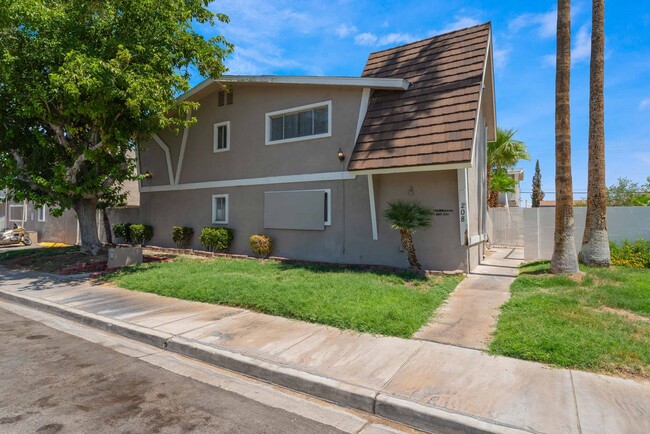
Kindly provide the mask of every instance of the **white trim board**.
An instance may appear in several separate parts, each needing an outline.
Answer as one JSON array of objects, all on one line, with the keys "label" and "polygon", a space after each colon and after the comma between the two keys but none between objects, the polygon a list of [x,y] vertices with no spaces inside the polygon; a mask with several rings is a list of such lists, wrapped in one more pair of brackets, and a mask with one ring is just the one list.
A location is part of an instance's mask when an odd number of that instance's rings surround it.
[{"label": "white trim board", "polygon": [[163,150],[165,154],[168,172],[170,186],[175,184],[174,179],[170,152],[169,148],[166,144],[157,134],[153,134],[153,137],[156,142]]},{"label": "white trim board", "polygon": [[471,162],[464,162],[462,163],[454,163],[434,165],[428,165],[407,167],[403,167],[379,169],[353,170],[349,172],[358,175],[381,174],[404,173],[450,170],[462,169],[471,167]]},{"label": "white trim board", "polygon": [[371,221],[372,239],[374,240],[378,240],[378,238],[376,208],[375,200],[374,187],[373,175],[369,173],[368,178],[368,184],[369,200]]},{"label": "white trim board", "polygon": [[[490,62],[491,33],[491,30],[489,31],[487,45],[486,50],[485,61],[482,74],[481,86],[479,94],[475,125],[472,144],[471,167],[474,167],[474,151],[477,144],[477,140],[480,117],[481,112],[482,108],[482,103],[485,86],[485,79],[488,65]],[[493,116],[496,118],[496,111]],[[494,88],[493,91],[494,94]],[[487,135],[486,138],[487,141]]]},{"label": "white trim board", "polygon": [[[179,183],[184,157],[184,155],[188,138],[189,131],[189,127],[185,127],[183,134],[177,167],[175,180],[174,185]],[[188,111],[186,117],[186,121],[189,121],[191,118],[191,112]]]},{"label": "white trim board", "polygon": [[297,183],[308,182],[331,181],[351,180],[356,178],[356,174],[345,171],[343,172],[331,172],[307,174],[278,176],[255,178],[240,179],[202,182],[173,185],[164,185],[158,186],[142,187],[141,192],[146,193],[155,192],[191,190],[217,188],[237,187],[261,185]]},{"label": "white trim board", "polygon": [[354,143],[356,144],[364,121],[367,113],[371,92],[371,88],[363,88],[362,95],[360,104],[359,113]]}]

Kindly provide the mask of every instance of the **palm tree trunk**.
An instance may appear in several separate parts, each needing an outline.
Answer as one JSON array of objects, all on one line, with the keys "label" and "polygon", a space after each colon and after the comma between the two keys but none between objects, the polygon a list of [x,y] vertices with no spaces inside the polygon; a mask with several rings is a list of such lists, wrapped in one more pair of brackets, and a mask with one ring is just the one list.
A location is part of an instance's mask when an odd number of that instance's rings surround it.
[{"label": "palm tree trunk", "polygon": [[408,230],[400,230],[401,240],[402,246],[405,251],[407,255],[410,267],[420,270],[422,267],[417,258],[412,235],[412,232]]},{"label": "palm tree trunk", "polygon": [[590,105],[588,176],[587,217],[580,255],[581,261],[587,265],[608,267],[610,263],[610,255],[606,216],[605,148],[604,127],[604,0],[593,0],[592,11],[591,59],[590,68]]},{"label": "palm tree trunk", "polygon": [[571,39],[571,33],[570,0],[558,0],[557,41],[556,74],[556,117],[555,121],[556,151],[556,177],[555,181],[556,195],[554,250],[551,262],[551,271],[556,274],[573,274],[579,272],[574,241],[574,229],[573,198],[571,164],[570,100]]}]

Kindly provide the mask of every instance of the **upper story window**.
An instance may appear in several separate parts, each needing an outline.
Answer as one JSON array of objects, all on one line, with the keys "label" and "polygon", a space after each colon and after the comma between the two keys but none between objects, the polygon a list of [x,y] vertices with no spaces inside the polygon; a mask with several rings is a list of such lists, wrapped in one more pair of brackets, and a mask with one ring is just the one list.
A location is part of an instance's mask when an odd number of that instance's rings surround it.
[{"label": "upper story window", "polygon": [[331,136],[331,110],[332,106],[331,101],[322,102],[269,113],[266,114],[266,144],[268,145],[327,137]]},{"label": "upper story window", "polygon": [[214,152],[219,152],[228,151],[230,148],[230,121],[223,122],[214,124],[213,151]]}]

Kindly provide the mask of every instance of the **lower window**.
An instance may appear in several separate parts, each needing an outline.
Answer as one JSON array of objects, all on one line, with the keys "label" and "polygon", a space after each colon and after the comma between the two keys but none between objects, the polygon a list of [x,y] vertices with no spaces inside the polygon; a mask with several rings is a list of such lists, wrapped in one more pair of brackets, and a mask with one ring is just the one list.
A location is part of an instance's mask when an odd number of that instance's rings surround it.
[{"label": "lower window", "polygon": [[212,196],[212,224],[228,224],[228,194],[219,194]]}]

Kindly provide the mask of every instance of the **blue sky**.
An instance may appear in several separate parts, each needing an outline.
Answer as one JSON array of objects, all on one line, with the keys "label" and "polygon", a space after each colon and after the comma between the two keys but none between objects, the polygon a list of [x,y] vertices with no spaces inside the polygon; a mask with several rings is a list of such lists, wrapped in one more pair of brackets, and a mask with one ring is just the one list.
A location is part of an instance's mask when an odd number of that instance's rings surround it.
[{"label": "blue sky", "polygon": [[[355,0],[304,1],[224,0],[211,3],[211,9],[230,15],[231,23],[214,29],[201,28],[207,36],[221,31],[235,46],[235,53],[226,61],[231,74],[322,75],[359,76],[370,52],[406,43],[455,29],[492,21],[494,40],[498,125],[519,130],[517,137],[527,143],[533,161],[520,164],[527,173],[522,190],[529,191],[536,158],[540,160],[544,189],[549,200],[554,197],[554,112],[555,2],[542,0],[531,2],[516,1],[408,0],[377,1]],[[650,173],[650,0],[623,2],[609,0],[606,4],[606,121],[607,185],[612,184],[620,176],[642,183]],[[577,198],[586,196],[590,32],[591,14],[589,1],[573,1],[572,133],[574,190]]]}]

